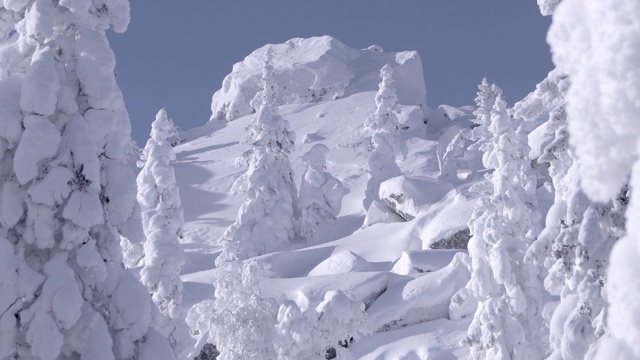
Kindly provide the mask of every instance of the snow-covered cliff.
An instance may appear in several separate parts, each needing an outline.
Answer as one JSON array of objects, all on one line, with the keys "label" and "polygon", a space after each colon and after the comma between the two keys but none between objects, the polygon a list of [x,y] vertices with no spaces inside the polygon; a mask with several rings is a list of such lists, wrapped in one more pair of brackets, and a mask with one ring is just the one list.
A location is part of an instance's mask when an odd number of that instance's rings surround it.
[{"label": "snow-covered cliff", "polygon": [[254,110],[249,104],[259,89],[259,82],[263,65],[267,52],[271,51],[276,80],[279,87],[276,101],[278,105],[314,103],[345,97],[360,92],[377,90],[380,70],[387,63],[393,67],[394,77],[397,84],[399,104],[425,107],[427,97],[420,56],[414,51],[391,53],[385,53],[381,47],[375,45],[361,50],[352,49],[336,39],[329,36],[308,38],[294,38],[282,44],[270,44],[257,49],[240,62],[235,64],[232,71],[223,81],[222,88],[213,95],[211,120],[223,120],[230,121],[251,114]]}]

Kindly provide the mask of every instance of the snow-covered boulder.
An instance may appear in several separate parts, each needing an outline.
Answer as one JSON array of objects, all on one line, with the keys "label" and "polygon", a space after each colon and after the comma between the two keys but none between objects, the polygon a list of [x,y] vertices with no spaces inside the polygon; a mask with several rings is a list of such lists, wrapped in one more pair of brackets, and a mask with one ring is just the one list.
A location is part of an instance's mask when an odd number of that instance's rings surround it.
[{"label": "snow-covered boulder", "polygon": [[372,265],[364,259],[351,251],[344,251],[333,255],[319,264],[309,272],[309,276],[317,276],[355,272],[372,270]]},{"label": "snow-covered boulder", "polygon": [[373,201],[369,207],[366,214],[362,228],[366,228],[377,223],[382,223],[403,222],[403,218],[402,218],[395,212],[390,208],[383,203],[377,201]]},{"label": "snow-covered boulder", "polygon": [[329,36],[308,38],[294,38],[282,44],[270,44],[256,50],[234,66],[231,74],[227,75],[223,81],[222,88],[213,95],[211,108],[212,112],[211,120],[225,120],[230,121],[249,114],[255,111],[250,103],[260,89],[259,84],[263,65],[268,49],[273,55],[273,63],[278,90],[276,105],[320,102],[348,96],[362,91],[376,91],[378,87],[380,69],[386,64],[392,65],[397,88],[398,102],[404,105],[416,105],[426,109],[426,93],[420,56],[414,51],[394,53],[385,53],[378,47],[356,50]]},{"label": "snow-covered boulder", "polygon": [[403,252],[401,257],[396,262],[391,270],[391,272],[401,275],[406,275],[414,277],[420,276],[425,273],[437,271],[445,267],[450,264],[455,254],[462,250],[454,250],[444,249],[438,250],[426,249],[428,250],[408,251]]},{"label": "snow-covered boulder", "polygon": [[367,312],[374,331],[385,331],[449,316],[449,306],[452,296],[470,280],[471,258],[464,251],[454,255],[453,259],[449,265],[440,270],[411,280],[407,282],[399,282],[389,286],[386,292],[379,297],[369,308]]},{"label": "snow-covered boulder", "polygon": [[382,183],[380,187],[379,195],[382,200],[401,217],[408,221],[415,218],[422,207],[436,203],[442,199],[444,195],[453,189],[451,184],[424,177],[409,177],[402,175],[388,180]]}]

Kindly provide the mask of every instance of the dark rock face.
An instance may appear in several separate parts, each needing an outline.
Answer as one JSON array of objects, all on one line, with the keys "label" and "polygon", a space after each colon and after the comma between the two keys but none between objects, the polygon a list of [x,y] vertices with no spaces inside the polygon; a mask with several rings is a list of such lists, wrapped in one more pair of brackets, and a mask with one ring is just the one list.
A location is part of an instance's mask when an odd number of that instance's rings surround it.
[{"label": "dark rock face", "polygon": [[467,249],[468,242],[471,237],[469,228],[465,228],[455,233],[449,237],[442,239],[436,241],[430,245],[430,249]]},{"label": "dark rock face", "polygon": [[199,355],[194,358],[193,360],[216,360],[217,358],[220,354],[215,345],[208,343],[206,344],[205,344]]}]

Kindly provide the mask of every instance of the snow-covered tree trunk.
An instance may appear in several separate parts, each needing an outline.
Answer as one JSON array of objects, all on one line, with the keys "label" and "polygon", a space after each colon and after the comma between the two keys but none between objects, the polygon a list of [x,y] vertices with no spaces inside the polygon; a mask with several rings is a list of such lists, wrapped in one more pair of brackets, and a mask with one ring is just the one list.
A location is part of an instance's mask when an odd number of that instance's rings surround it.
[{"label": "snow-covered tree trunk", "polygon": [[159,308],[162,315],[157,318],[156,323],[162,334],[167,337],[178,351],[178,358],[185,357],[193,344],[180,311],[182,296],[182,283],[179,276],[180,270],[185,261],[179,241],[182,236],[182,229],[184,221],[179,192],[171,162],[175,160],[175,153],[170,142],[177,132],[176,128],[168,117],[165,110],[161,108],[152,124],[151,136],[144,149],[145,164],[137,177],[138,193],[138,200],[141,205],[143,224],[145,235],[143,266],[140,272],[142,282],[150,292],[155,303]]},{"label": "snow-covered tree trunk", "polygon": [[0,202],[0,241],[3,271],[0,283],[0,339],[0,358],[33,358],[51,360],[62,358],[105,359],[175,359],[174,353],[167,341],[153,328],[152,315],[154,305],[144,286],[122,267],[120,235],[139,243],[144,237],[137,213],[134,173],[127,163],[127,147],[130,142],[130,124],[121,94],[115,80],[115,59],[104,32],[110,28],[123,32],[129,23],[129,4],[127,0],[69,1],[28,0],[24,1],[6,1],[0,7],[3,24],[0,28],[0,43],[3,60],[0,64],[0,109],[3,126],[0,132],[0,183],[2,187]]},{"label": "snow-covered tree trunk", "polygon": [[287,245],[295,234],[295,223],[300,213],[294,176],[288,156],[294,146],[293,140],[295,135],[290,129],[288,121],[281,117],[275,104],[276,85],[269,56],[264,68],[262,82],[263,89],[258,98],[259,108],[249,128],[249,135],[251,146],[249,168],[245,176],[239,181],[246,181],[246,185],[241,187],[247,189],[248,200],[241,206],[235,223],[228,228],[221,239],[223,243],[234,242],[238,247],[240,260],[280,249]]},{"label": "snow-covered tree trunk", "polygon": [[335,220],[340,212],[342,204],[342,198],[350,191],[341,182],[326,171],[326,154],[329,150],[325,145],[317,144],[312,147],[303,157],[303,163],[307,168],[303,176],[299,194],[301,213],[301,235],[308,241],[312,241],[316,234],[318,227],[325,223]]},{"label": "snow-covered tree trunk", "polygon": [[393,84],[393,69],[388,63],[381,69],[380,76],[382,80],[375,98],[376,106],[375,112],[368,117],[364,125],[372,131],[372,139],[373,149],[368,160],[369,172],[369,178],[363,202],[364,208],[368,209],[373,201],[380,201],[379,194],[380,184],[386,180],[401,175],[402,173],[396,162],[395,154],[399,152],[406,156],[407,152],[406,144],[398,133],[400,126],[395,110],[397,102],[396,90]]},{"label": "snow-covered tree trunk", "polygon": [[498,94],[491,115],[490,130],[494,138],[483,145],[485,167],[495,170],[486,177],[491,183],[489,194],[480,198],[474,208],[472,218],[469,223],[472,235],[468,245],[472,261],[472,276],[464,291],[480,302],[464,342],[471,346],[471,359],[541,359],[537,329],[537,318],[539,314],[540,288],[536,269],[523,261],[526,249],[537,234],[537,223],[540,217],[535,196],[536,180],[528,158],[529,149],[526,143],[526,137],[521,126],[516,132],[512,120],[507,113],[505,101]]},{"label": "snow-covered tree trunk", "polygon": [[563,0],[555,10],[548,37],[553,51],[553,59],[559,70],[569,75],[572,83],[567,95],[567,110],[569,125],[570,140],[580,164],[579,171],[582,188],[587,196],[593,200],[605,202],[615,197],[628,180],[632,190],[629,208],[626,213],[627,223],[627,235],[616,243],[613,249],[608,270],[606,287],[609,306],[606,319],[609,334],[596,350],[597,358],[636,359],[640,357],[640,279],[637,275],[640,269],[636,261],[640,255],[640,227],[635,219],[640,215],[640,193],[634,189],[640,188],[640,174],[639,149],[640,129],[637,123],[640,105],[637,100],[640,91],[638,59],[640,55],[640,29],[637,25],[637,20],[640,16],[640,3],[633,0],[616,0],[612,2]]}]

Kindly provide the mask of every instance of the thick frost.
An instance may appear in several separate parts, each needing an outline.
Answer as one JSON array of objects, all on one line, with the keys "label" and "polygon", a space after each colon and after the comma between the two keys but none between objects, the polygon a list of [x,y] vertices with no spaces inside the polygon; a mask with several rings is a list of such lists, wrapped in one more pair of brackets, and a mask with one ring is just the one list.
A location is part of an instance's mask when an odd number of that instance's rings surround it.
[{"label": "thick frost", "polygon": [[39,169],[39,162],[55,155],[57,151],[60,140],[60,133],[52,123],[45,117],[34,115],[27,115],[24,120],[25,130],[17,149],[15,153],[14,168],[18,181],[24,185],[38,175]]},{"label": "thick frost", "polygon": [[[81,1],[5,0],[0,8],[0,138],[2,185],[0,200],[0,218],[2,278],[0,282],[1,329],[0,354],[1,358],[52,359],[69,358],[107,360],[135,358],[150,331],[153,304],[143,285],[121,267],[120,236],[134,214],[135,188],[131,169],[126,163],[126,145],[130,140],[130,127],[120,92],[115,81],[115,62],[104,31],[113,26],[123,31],[128,17],[128,0]],[[108,129],[96,140],[96,128],[88,126],[84,114],[91,114],[92,109],[103,111],[100,129]],[[10,17],[6,11],[16,11]]]},{"label": "thick frost", "polygon": [[[640,3],[632,0],[618,0],[611,2],[564,0],[554,13],[554,20],[548,36],[553,52],[553,59],[559,69],[569,75],[572,83],[567,96],[567,110],[569,121],[570,140],[575,149],[579,161],[582,187],[590,198],[604,202],[615,196],[628,180],[632,189],[640,182],[638,168],[638,141],[640,137],[637,116],[640,111],[640,70],[637,66],[640,58],[640,28],[637,21],[640,15]],[[626,216],[630,220],[627,226],[627,236],[619,241],[614,248],[610,260],[607,288],[609,306],[607,320],[611,335],[599,349],[597,358],[608,358],[615,348],[616,357],[622,359],[640,358],[640,329],[638,325],[640,303],[638,294],[640,290],[635,262],[638,252],[638,227],[633,219],[638,216],[639,199],[637,192],[632,192],[632,197]]]},{"label": "thick frost", "polygon": [[560,70],[571,78],[572,85],[567,93],[567,111],[569,118],[569,129],[572,135],[570,140],[581,163],[580,171],[583,187],[588,195],[595,200],[606,201],[613,198],[627,180],[632,166],[638,159],[637,141],[640,136],[640,127],[637,123],[637,115],[640,111],[640,69],[637,65],[640,58],[640,26],[636,23],[640,13],[640,3],[633,0],[616,0],[612,2],[564,0],[554,14],[554,20],[548,36],[553,52],[553,60]]}]

